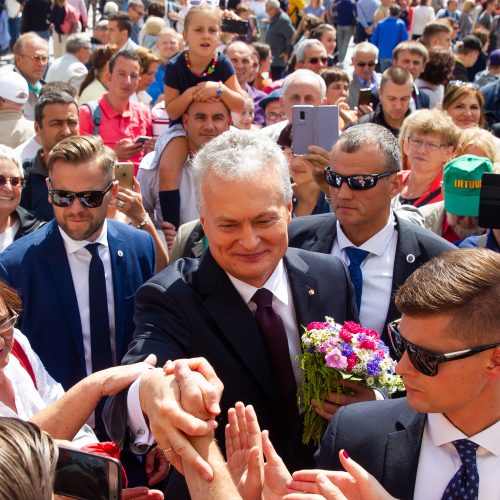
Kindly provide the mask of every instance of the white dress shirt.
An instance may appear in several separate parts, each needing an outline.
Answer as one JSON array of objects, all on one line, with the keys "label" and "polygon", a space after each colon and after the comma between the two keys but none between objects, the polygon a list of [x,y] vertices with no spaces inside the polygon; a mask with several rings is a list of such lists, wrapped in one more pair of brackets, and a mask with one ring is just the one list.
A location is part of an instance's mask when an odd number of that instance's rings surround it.
[{"label": "white dress shirt", "polygon": [[85,240],[80,241],[76,241],[72,239],[59,227],[66,251],[70,268],[78,305],[82,330],[83,341],[85,360],[87,375],[92,374],[91,346],[90,323],[89,290],[89,268],[91,259],[91,255],[89,251],[85,249],[85,246],[91,243],[101,243],[98,248],[100,257],[103,263],[106,283],[106,293],[108,300],[108,312],[110,332],[111,351],[114,365],[116,364],[115,325],[114,294],[112,271],[109,248],[107,237],[107,223],[105,219],[101,233],[97,239],[93,242]]},{"label": "white dress shirt", "polygon": [[[289,351],[297,387],[302,384],[302,373],[299,362],[294,358],[301,353],[301,343],[289,281],[282,259],[262,288],[265,288],[273,293],[273,308],[282,318],[286,331]],[[151,446],[154,442],[154,438],[148,427],[141,410],[139,398],[140,377],[131,386],[128,393],[127,400],[128,425],[132,434],[131,439],[137,447]],[[232,284],[253,313],[255,313],[257,306],[251,299],[258,289],[232,276],[227,274]]]},{"label": "white dress shirt", "polygon": [[394,264],[398,234],[395,228],[395,219],[392,212],[387,224],[377,233],[359,247],[350,242],[337,220],[337,235],[333,244],[331,253],[339,258],[348,266],[350,262],[345,251],[346,247],[355,247],[371,252],[360,265],[363,276],[363,284],[359,316],[361,325],[382,333],[385,323],[391,298]]},{"label": "white dress shirt", "polygon": [[428,414],[423,436],[417,472],[414,496],[414,500],[440,500],[450,480],[459,469],[461,464],[460,458],[452,441],[460,439],[468,439],[479,445],[477,452],[477,464],[479,476],[479,500],[500,500],[500,484],[499,480],[500,468],[500,421],[473,436],[467,436],[454,426],[442,413]]}]

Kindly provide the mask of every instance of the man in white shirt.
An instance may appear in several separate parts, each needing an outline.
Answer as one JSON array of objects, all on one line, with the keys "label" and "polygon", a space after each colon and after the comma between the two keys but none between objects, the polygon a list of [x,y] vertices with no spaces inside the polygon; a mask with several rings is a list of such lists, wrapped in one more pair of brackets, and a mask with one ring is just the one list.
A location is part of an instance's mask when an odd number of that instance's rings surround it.
[{"label": "man in white shirt", "polygon": [[17,290],[22,291],[23,313],[19,326],[53,378],[59,381],[66,390],[92,372],[118,364],[125,353],[132,336],[133,326],[133,302],[136,289],[154,274],[154,247],[150,235],[133,227],[106,218],[108,205],[115,202],[119,186],[114,179],[115,154],[96,136],[75,136],[66,138],[55,145],[47,159],[49,198],[54,208],[54,219],[37,231],[18,240],[1,254],[0,277]]},{"label": "man in white shirt", "polygon": [[[295,218],[289,228],[290,246],[337,256],[348,266],[355,285],[361,324],[380,332],[384,341],[388,344],[384,325],[400,316],[393,299],[395,291],[413,271],[431,258],[455,247],[431,232],[401,218],[391,209],[391,199],[399,195],[402,185],[401,156],[397,141],[387,129],[375,124],[364,124],[349,128],[340,136],[330,155],[330,167],[325,168],[325,176],[329,185],[331,202],[334,213]],[[364,255],[360,263],[355,261],[360,253]]]},{"label": "man in white shirt", "polygon": [[62,81],[71,84],[79,93],[80,87],[88,72],[86,65],[89,61],[92,50],[91,43],[89,35],[82,33],[76,33],[69,36],[66,42],[66,53],[61,57],[52,62],[47,73],[46,78],[46,82]]},{"label": "man in white shirt", "polygon": [[396,293],[396,304],[403,314],[400,322],[391,323],[391,334],[395,347],[401,358],[396,370],[403,378],[407,391],[407,398],[343,407],[329,424],[316,459],[318,468],[340,470],[338,452],[344,447],[352,458],[364,467],[395,497],[400,499],[435,500],[456,498],[486,500],[499,499],[498,474],[500,467],[500,311],[498,299],[500,295],[500,255],[485,249],[464,249],[446,253],[425,264],[412,275]]}]

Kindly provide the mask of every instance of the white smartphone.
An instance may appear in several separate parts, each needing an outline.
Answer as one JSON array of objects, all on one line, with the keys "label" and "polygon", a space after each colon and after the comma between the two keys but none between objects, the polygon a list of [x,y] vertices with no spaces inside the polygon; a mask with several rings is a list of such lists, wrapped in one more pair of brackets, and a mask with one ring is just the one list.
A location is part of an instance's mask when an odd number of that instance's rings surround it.
[{"label": "white smartphone", "polygon": [[294,155],[303,155],[308,153],[308,147],[311,145],[320,146],[329,152],[337,140],[339,135],[339,108],[335,105],[316,106],[306,105],[295,105],[292,109],[292,150]]}]

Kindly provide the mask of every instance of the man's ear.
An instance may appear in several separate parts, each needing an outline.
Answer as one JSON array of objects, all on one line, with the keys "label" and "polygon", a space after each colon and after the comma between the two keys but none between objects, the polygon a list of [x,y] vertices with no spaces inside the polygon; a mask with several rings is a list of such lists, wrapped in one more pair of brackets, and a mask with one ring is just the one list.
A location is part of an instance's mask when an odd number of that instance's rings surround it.
[{"label": "man's ear", "polygon": [[396,175],[390,176],[392,177],[391,182],[391,198],[395,197],[396,196],[401,192],[403,185],[403,173],[404,172],[400,171],[395,174]]}]

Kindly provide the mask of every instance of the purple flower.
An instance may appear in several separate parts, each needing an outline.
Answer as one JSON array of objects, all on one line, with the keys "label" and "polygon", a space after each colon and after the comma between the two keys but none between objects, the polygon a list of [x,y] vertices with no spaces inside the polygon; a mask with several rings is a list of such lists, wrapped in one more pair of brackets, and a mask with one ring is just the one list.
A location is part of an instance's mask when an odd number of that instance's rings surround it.
[{"label": "purple flower", "polygon": [[368,362],[366,366],[368,375],[372,376],[379,375],[380,371],[380,363],[381,359],[377,356]]},{"label": "purple flower", "polygon": [[340,350],[336,346],[333,350],[328,353],[325,357],[326,364],[331,368],[335,368],[341,370],[347,368],[347,357],[343,356]]},{"label": "purple flower", "polygon": [[351,345],[346,343],[341,343],[341,352],[343,356],[347,357],[353,353],[353,349]]}]

